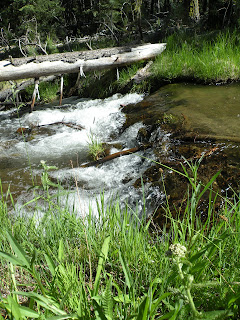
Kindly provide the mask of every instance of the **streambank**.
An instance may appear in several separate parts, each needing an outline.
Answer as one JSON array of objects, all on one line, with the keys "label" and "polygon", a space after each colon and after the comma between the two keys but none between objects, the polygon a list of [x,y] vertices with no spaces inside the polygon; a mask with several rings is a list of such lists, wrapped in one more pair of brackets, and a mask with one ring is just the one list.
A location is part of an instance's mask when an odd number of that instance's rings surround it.
[{"label": "streambank", "polygon": [[[195,166],[199,181],[206,186],[215,174],[219,174],[212,187],[213,194],[220,194],[216,197],[215,208],[217,215],[222,205],[222,197],[227,194],[230,198],[240,190],[239,177],[240,171],[239,114],[238,104],[239,98],[239,83],[221,87],[213,86],[204,86],[182,83],[165,86],[136,105],[129,105],[124,108],[127,118],[125,125],[128,126],[141,119],[145,127],[139,131],[139,139],[144,143],[151,141],[155,157],[152,166],[143,173],[143,181],[145,185],[151,184],[156,191],[152,199],[152,205],[155,209],[154,219],[158,224],[163,225],[166,219],[166,205],[171,207],[171,213],[177,216],[184,213],[187,202],[187,190],[192,189],[186,174],[192,175],[191,169]],[[207,191],[199,204],[198,211],[204,220],[207,214],[209,191]],[[142,182],[139,178],[134,185],[139,188]]]},{"label": "streambank", "polygon": [[[129,202],[130,207],[138,205],[140,212],[145,207],[149,215],[153,214],[160,225],[164,222],[164,207],[168,201],[176,215],[184,208],[185,191],[190,187],[189,180],[184,177],[183,164],[190,173],[189,165],[200,162],[198,170],[200,180],[206,185],[219,170],[221,172],[214,184],[214,190],[222,195],[228,192],[229,197],[240,188],[237,177],[239,173],[238,112],[238,95],[239,89],[237,85],[222,87],[198,86],[184,83],[166,86],[149,96],[134,94],[122,95],[118,94],[104,100],[81,99],[77,97],[65,100],[62,107],[52,104],[46,105],[31,113],[22,114],[19,118],[12,117],[10,111],[1,112],[1,155],[0,170],[4,193],[7,192],[9,184],[14,198],[22,204],[30,200],[30,195],[27,191],[32,185],[33,179],[36,186],[41,182],[42,169],[39,161],[44,160],[49,166],[55,166],[59,168],[49,173],[54,182],[60,181],[66,188],[71,190],[70,202],[74,203],[75,180],[77,181],[82,193],[83,207],[89,207],[89,201],[94,201],[104,189],[105,197],[109,200],[117,195],[122,203]],[[122,155],[119,157],[93,167],[83,167],[91,161],[88,151],[88,145],[92,136],[108,146],[107,155]],[[206,207],[203,200],[200,211],[204,217]],[[145,205],[143,201],[141,177],[144,183]],[[220,139],[219,135],[233,139]],[[138,152],[128,154],[130,149]],[[219,197],[218,206],[222,205]],[[217,116],[213,116],[217,109]]]}]

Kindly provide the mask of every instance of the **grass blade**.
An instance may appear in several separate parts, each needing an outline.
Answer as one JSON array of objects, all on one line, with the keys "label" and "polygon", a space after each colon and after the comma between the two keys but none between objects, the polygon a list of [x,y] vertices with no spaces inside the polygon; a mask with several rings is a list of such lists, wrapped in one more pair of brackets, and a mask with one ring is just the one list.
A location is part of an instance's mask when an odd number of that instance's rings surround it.
[{"label": "grass blade", "polygon": [[101,252],[98,263],[97,271],[95,280],[94,285],[93,294],[94,296],[97,295],[100,279],[101,271],[102,273],[103,265],[104,263],[107,258],[109,247],[110,240],[110,236],[109,236],[105,238],[101,251]]},{"label": "grass blade", "polygon": [[55,301],[50,298],[52,297],[45,297],[37,293],[33,292],[12,292],[19,295],[25,296],[36,301],[38,304],[56,314],[61,315],[66,315],[66,312],[58,307],[58,305]]},{"label": "grass blade", "polygon": [[21,262],[22,267],[23,265],[26,266],[29,270],[30,268],[30,262],[25,252],[22,248],[18,243],[14,237],[7,231],[6,230],[7,236],[7,237],[14,252],[17,256],[20,262],[21,260]]},{"label": "grass blade", "polygon": [[132,284],[132,278],[128,267],[124,260],[124,258],[122,256],[121,251],[119,251],[119,259],[121,263],[125,277],[125,281],[127,286],[129,289],[130,291]]}]

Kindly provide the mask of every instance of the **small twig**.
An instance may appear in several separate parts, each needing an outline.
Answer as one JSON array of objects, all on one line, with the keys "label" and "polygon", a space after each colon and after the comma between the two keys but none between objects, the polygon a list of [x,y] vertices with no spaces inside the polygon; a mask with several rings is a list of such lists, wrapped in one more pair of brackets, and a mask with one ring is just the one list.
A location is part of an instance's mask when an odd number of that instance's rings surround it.
[{"label": "small twig", "polygon": [[116,69],[117,81],[119,81],[119,69],[118,68]]},{"label": "small twig", "polygon": [[34,126],[36,128],[47,126],[54,125],[65,125],[72,128],[77,130],[81,130],[85,128],[83,126],[68,122],[58,121],[60,122],[56,122],[47,124]]},{"label": "small twig", "polygon": [[28,57],[27,56],[23,51],[21,45],[21,38],[19,38],[18,42],[20,51],[24,57]]},{"label": "small twig", "polygon": [[108,28],[108,29],[111,33],[112,35],[116,40],[118,43],[118,39],[113,30],[104,22],[103,25]]},{"label": "small twig", "polygon": [[61,79],[60,90],[60,97],[59,104],[61,107],[62,103],[63,91],[63,86],[64,80],[63,75],[61,75]]},{"label": "small twig", "polygon": [[80,66],[80,72],[79,72],[81,77],[87,78],[86,77],[83,71],[83,66]]},{"label": "small twig", "polygon": [[37,93],[38,95],[38,99],[39,97],[39,92],[38,88],[39,82],[39,78],[36,78],[35,80],[35,84],[33,93],[32,98],[31,109],[31,113],[33,110],[36,98]]},{"label": "small twig", "polygon": [[42,47],[40,37],[38,34],[38,42],[40,43],[36,44],[41,50],[42,50],[45,55],[48,55],[47,51]]},{"label": "small twig", "polygon": [[90,43],[86,42],[86,44],[89,49],[89,50],[93,50],[91,46],[91,41]]}]

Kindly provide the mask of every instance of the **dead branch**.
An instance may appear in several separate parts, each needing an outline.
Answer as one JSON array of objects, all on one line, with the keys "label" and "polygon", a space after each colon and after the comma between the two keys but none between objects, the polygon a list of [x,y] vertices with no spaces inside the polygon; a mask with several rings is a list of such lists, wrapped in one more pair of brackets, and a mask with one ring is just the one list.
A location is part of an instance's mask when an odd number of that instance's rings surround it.
[{"label": "dead branch", "polygon": [[56,122],[42,125],[35,126],[31,129],[35,128],[47,126],[56,125],[64,125],[72,128],[78,130],[82,130],[85,128],[82,126],[74,123],[68,122],[58,121],[60,122]]},{"label": "dead branch", "polygon": [[[20,92],[24,90],[29,86],[34,84],[34,79],[29,79],[31,80],[24,81],[18,84],[14,84],[13,82],[13,88],[10,88],[0,91],[0,101],[8,100],[12,99],[13,94],[17,92],[19,93]],[[58,75],[54,75],[52,76],[44,77],[40,78],[40,82],[50,82],[54,80],[58,77]],[[5,102],[4,103],[5,105]]]},{"label": "dead branch", "polygon": [[150,148],[150,145],[142,145],[137,147],[136,147],[126,150],[121,151],[107,156],[101,159],[84,164],[80,166],[80,168],[84,168],[92,166],[96,166],[98,165],[114,159],[118,157],[135,153],[141,150],[146,150],[144,149]]}]

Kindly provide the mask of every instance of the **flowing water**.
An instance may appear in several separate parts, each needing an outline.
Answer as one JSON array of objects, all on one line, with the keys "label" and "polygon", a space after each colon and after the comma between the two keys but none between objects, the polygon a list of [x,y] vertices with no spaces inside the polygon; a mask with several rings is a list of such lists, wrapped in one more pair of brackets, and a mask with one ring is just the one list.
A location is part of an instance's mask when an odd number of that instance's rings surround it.
[{"label": "flowing water", "polygon": [[[73,98],[65,100],[62,107],[51,104],[36,108],[33,113],[28,113],[19,117],[11,117],[13,110],[5,111],[0,111],[0,176],[5,194],[10,184],[11,193],[19,206],[31,198],[33,192],[29,189],[33,183],[40,184],[40,178],[43,171],[39,161],[44,160],[47,165],[57,166],[59,170],[54,170],[49,173],[52,180],[61,182],[66,189],[73,190],[69,199],[74,204],[76,193],[75,183],[77,182],[80,190],[81,206],[88,208],[90,202],[93,206],[101,191],[104,191],[106,200],[116,196],[120,197],[121,201],[127,201],[130,206],[138,205],[140,212],[143,205],[142,187],[135,188],[134,184],[152,164],[150,159],[154,160],[156,156],[152,149],[147,150],[114,159],[99,166],[93,166],[80,169],[80,165],[89,161],[88,144],[92,136],[107,144],[110,154],[123,150],[135,147],[139,144],[139,131],[156,122],[161,113],[170,113],[184,117],[187,129],[198,134],[202,134],[216,137],[222,149],[228,150],[228,157],[234,160],[234,165],[239,167],[240,115],[240,84],[221,86],[203,86],[188,84],[175,84],[165,86],[155,93],[148,97],[138,94],[116,95],[104,100],[94,100]],[[159,128],[153,132],[149,138],[151,142],[158,141],[161,145],[161,157],[171,157],[173,147],[170,142],[170,134]],[[161,191],[151,183],[145,183],[145,195],[149,212],[154,209],[153,203],[159,202],[162,197]],[[131,125],[126,126],[126,117],[121,106],[131,104],[127,117],[131,116],[133,120]],[[25,128],[24,136],[19,132],[18,128]],[[76,126],[68,127],[69,122]],[[144,120],[147,114],[148,122]]]},{"label": "flowing water", "polygon": [[[51,177],[63,183],[66,188],[73,189],[77,180],[81,193],[81,206],[88,208],[89,203],[96,199],[101,191],[105,193],[107,199],[119,195],[122,200],[128,200],[133,206],[141,197],[141,190],[135,190],[133,183],[146,169],[150,162],[138,156],[141,155],[151,157],[151,151],[138,153],[138,155],[129,155],[117,158],[110,162],[97,167],[79,168],[81,164],[90,161],[88,153],[88,144],[92,137],[109,144],[110,154],[136,146],[136,139],[138,131],[143,125],[139,122],[123,131],[122,127],[125,121],[125,116],[121,111],[121,106],[130,103],[136,103],[142,100],[143,96],[136,94],[129,94],[124,96],[116,95],[104,100],[71,100],[60,108],[49,105],[18,118],[8,118],[9,112],[2,112],[0,116],[4,119],[0,122],[0,135],[1,139],[0,150],[0,175],[5,193],[9,184],[13,196],[18,199],[19,204],[24,203],[32,193],[28,191],[32,184],[32,180],[40,182],[42,169],[39,161],[44,160],[47,165],[57,166],[58,170],[49,172]],[[30,133],[21,134],[19,128],[24,128],[26,132],[28,128],[32,128]],[[74,128],[67,126],[64,123],[76,124]],[[75,194],[73,191],[73,199]]]}]

